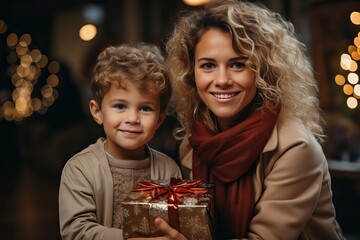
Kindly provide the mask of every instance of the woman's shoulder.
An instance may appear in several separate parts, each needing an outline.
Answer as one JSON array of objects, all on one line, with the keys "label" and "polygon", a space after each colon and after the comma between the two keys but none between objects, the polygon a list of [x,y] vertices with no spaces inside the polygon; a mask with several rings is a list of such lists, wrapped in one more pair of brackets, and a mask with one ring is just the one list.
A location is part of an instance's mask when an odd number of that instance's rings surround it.
[{"label": "woman's shoulder", "polygon": [[285,153],[295,153],[302,156],[313,156],[312,159],[324,159],[324,154],[322,148],[320,144],[317,140],[312,132],[308,130],[300,120],[290,117],[285,117],[284,115],[280,115],[277,123],[262,153],[268,153],[272,156],[272,160],[276,159],[281,156]]},{"label": "woman's shoulder", "polygon": [[291,118],[279,118],[279,120],[275,127],[272,135],[269,140],[271,147],[272,145],[273,154],[272,154],[274,158],[283,158],[280,156],[287,156],[292,155],[293,160],[298,159],[302,162],[305,158],[309,162],[313,161],[313,162],[318,164],[324,160],[325,158],[322,148],[320,144],[316,139],[313,133],[308,130],[301,121]]},{"label": "woman's shoulder", "polygon": [[278,136],[278,141],[281,142],[289,144],[293,144],[295,142],[301,142],[313,144],[314,142],[318,143],[313,133],[307,129],[306,128],[305,126],[300,120],[290,117],[281,116],[279,119],[277,125],[276,123],[276,128]]}]

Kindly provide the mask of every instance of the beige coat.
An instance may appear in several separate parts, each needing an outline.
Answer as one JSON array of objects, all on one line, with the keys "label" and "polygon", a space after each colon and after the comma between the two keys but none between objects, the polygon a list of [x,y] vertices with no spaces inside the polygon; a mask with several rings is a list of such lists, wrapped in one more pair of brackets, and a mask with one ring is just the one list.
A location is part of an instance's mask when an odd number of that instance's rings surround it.
[{"label": "beige coat", "polygon": [[[302,125],[291,120],[286,121],[280,116],[279,120],[272,133],[270,138],[261,154],[254,177],[255,195],[255,213],[250,223],[248,235],[248,239],[282,240],[293,240],[298,239],[305,240],[322,240],[344,239],[335,217],[335,212],[332,199],[331,185],[327,162],[321,147],[312,135],[308,133]],[[180,147],[180,158],[186,174],[191,177],[192,150],[185,138]]]},{"label": "beige coat", "polygon": [[[112,176],[104,148],[104,139],[100,138],[96,143],[91,145],[71,158],[64,166],[61,178],[59,193],[59,210],[60,230],[62,239],[74,240],[76,239],[107,240],[118,240],[123,239],[121,230],[112,228],[113,204],[113,183]],[[181,173],[179,168],[175,162],[169,157],[153,149],[149,148],[152,179],[168,179],[172,177],[181,177]]]}]

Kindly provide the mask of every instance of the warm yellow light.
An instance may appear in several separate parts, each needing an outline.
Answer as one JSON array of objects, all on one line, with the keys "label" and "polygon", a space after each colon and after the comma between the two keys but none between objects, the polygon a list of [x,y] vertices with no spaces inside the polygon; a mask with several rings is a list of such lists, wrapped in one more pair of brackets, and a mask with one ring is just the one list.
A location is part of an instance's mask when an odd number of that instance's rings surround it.
[{"label": "warm yellow light", "polygon": [[32,60],[31,55],[27,54],[26,54],[22,56],[21,56],[20,60],[20,64],[25,67],[29,68],[30,64],[31,66]]},{"label": "warm yellow light", "polygon": [[31,51],[30,54],[33,60],[33,62],[39,62],[41,59],[42,55],[40,51],[41,50],[35,49]]},{"label": "warm yellow light", "polygon": [[359,76],[355,73],[349,73],[347,78],[349,83],[353,84],[353,85],[357,84],[359,80]]},{"label": "warm yellow light", "polygon": [[15,108],[18,113],[23,116],[24,115],[27,113],[28,109],[28,102],[26,97],[23,96],[21,97],[17,100],[15,104]]},{"label": "warm yellow light", "polygon": [[32,40],[31,36],[28,34],[24,34],[20,37],[19,42],[19,44],[24,47],[26,47],[30,45]]},{"label": "warm yellow light", "polygon": [[42,104],[40,99],[39,98],[36,98],[32,99],[32,100],[31,104],[34,111],[39,111],[41,107],[41,103]]},{"label": "warm yellow light", "polygon": [[355,11],[350,14],[350,19],[352,23],[356,25],[360,25],[360,14],[359,12],[355,12]]},{"label": "warm yellow light", "polygon": [[28,53],[28,48],[27,46],[23,46],[19,44],[16,46],[16,51],[19,56],[26,55],[24,54]]},{"label": "warm yellow light", "polygon": [[51,94],[48,98],[43,98],[42,101],[42,105],[47,106],[45,107],[49,107],[53,104],[55,99],[54,98]]},{"label": "warm yellow light", "polygon": [[357,51],[357,47],[353,45],[350,45],[348,48],[348,53],[350,54],[355,51]]},{"label": "warm yellow light", "polygon": [[344,94],[348,95],[352,95],[353,93],[353,86],[349,84],[346,84],[343,86],[343,90]]},{"label": "warm yellow light", "polygon": [[42,54],[40,59],[37,63],[37,65],[41,68],[43,68],[47,66],[48,62],[48,57],[44,54]]},{"label": "warm yellow light", "polygon": [[349,54],[342,54],[341,57],[340,66],[345,70],[349,70],[350,68],[351,62],[352,60]]},{"label": "warm yellow light", "polygon": [[352,97],[349,97],[347,100],[347,106],[352,109],[354,109],[358,106],[358,102],[356,98]]},{"label": "warm yellow light", "polygon": [[354,86],[354,94],[357,94],[355,95],[360,96],[360,85],[358,84]]},{"label": "warm yellow light", "polygon": [[212,0],[183,0],[183,1],[186,5],[193,6],[198,6],[203,5],[211,1]]},{"label": "warm yellow light", "polygon": [[44,98],[48,98],[52,95],[53,91],[53,88],[52,87],[48,85],[44,85],[41,90],[41,93]]},{"label": "warm yellow light", "polygon": [[10,101],[6,101],[3,105],[3,109],[4,117],[7,121],[12,121],[14,118],[14,111],[15,107],[14,103]]},{"label": "warm yellow light", "polygon": [[97,33],[97,29],[95,25],[91,24],[87,24],[80,28],[79,34],[80,38],[84,41],[89,41],[93,39],[96,35]]},{"label": "warm yellow light", "polygon": [[0,34],[2,34],[6,32],[7,30],[7,25],[5,21],[1,19],[0,22]]},{"label": "warm yellow light", "polygon": [[356,61],[351,60],[350,62],[350,66],[348,70],[352,72],[354,72],[358,69],[358,65]]},{"label": "warm yellow light", "polygon": [[48,69],[51,74],[55,74],[59,72],[60,70],[60,65],[58,61],[53,61],[49,63],[48,68]]},{"label": "warm yellow light", "polygon": [[357,61],[360,60],[360,55],[357,51],[353,51],[351,54],[351,57],[355,60]]},{"label": "warm yellow light", "polygon": [[17,68],[17,74],[21,77],[25,77],[30,73],[30,69],[27,67],[25,67],[21,65],[20,64]]},{"label": "warm yellow light", "polygon": [[355,36],[354,41],[355,46],[360,47],[360,38],[358,37],[356,37]]},{"label": "warm yellow light", "polygon": [[14,47],[18,42],[18,36],[14,33],[12,33],[8,35],[6,41],[7,41],[7,45],[10,47]]},{"label": "warm yellow light", "polygon": [[27,74],[26,78],[28,81],[33,81],[35,79],[36,73],[36,67],[34,65],[30,65],[29,67],[29,71],[30,71],[28,75]]},{"label": "warm yellow light", "polygon": [[47,84],[52,87],[54,88],[55,87],[59,84],[59,79],[57,75],[53,74],[52,74],[48,76],[47,80]]},{"label": "warm yellow light", "polygon": [[335,81],[337,85],[341,86],[345,84],[345,80],[346,81],[344,76],[340,75],[336,75],[335,77]]}]

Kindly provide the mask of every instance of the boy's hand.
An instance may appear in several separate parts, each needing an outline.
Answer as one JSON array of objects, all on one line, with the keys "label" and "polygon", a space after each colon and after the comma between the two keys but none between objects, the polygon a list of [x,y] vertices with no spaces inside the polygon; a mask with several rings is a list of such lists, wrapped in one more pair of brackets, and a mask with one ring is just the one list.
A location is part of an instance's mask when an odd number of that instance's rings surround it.
[{"label": "boy's hand", "polygon": [[177,231],[169,226],[167,222],[160,218],[156,218],[155,220],[155,224],[159,229],[160,231],[164,233],[165,236],[160,237],[148,238],[129,238],[129,240],[147,240],[151,239],[162,240],[187,240],[187,238]]}]

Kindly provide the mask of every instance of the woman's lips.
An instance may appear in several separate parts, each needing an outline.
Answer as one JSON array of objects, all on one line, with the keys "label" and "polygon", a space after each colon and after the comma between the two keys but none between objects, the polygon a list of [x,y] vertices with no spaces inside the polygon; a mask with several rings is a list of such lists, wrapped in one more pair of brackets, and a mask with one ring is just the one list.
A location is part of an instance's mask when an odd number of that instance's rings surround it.
[{"label": "woman's lips", "polygon": [[219,99],[228,99],[233,97],[237,95],[239,93],[212,93],[213,96]]}]

